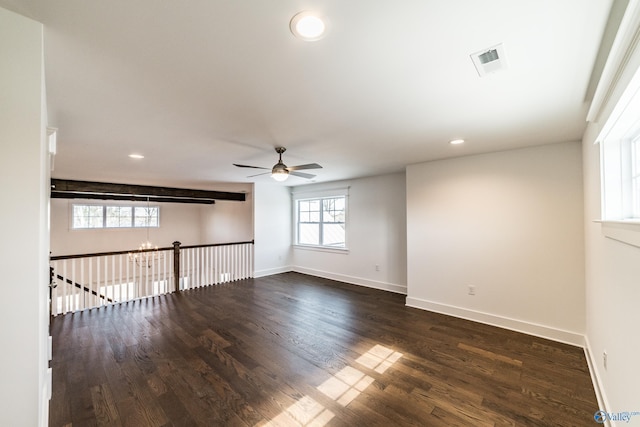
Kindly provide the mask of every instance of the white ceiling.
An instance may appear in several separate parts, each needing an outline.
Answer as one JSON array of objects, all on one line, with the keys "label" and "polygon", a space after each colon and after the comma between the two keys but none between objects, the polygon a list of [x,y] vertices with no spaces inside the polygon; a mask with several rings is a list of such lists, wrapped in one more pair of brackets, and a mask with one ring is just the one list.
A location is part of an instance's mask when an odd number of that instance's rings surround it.
[{"label": "white ceiling", "polygon": [[[247,179],[253,170],[233,167],[232,162],[270,167],[278,160],[273,147],[286,146],[284,161],[289,166],[316,161],[325,167],[317,172],[317,182],[402,171],[408,163],[535,145],[580,140],[585,127],[589,85],[612,0],[346,0],[188,0],[110,0],[0,0],[0,5],[44,22],[46,78],[49,125],[59,129],[54,177],[61,178],[210,188],[213,182],[270,181],[269,175]],[[304,42],[294,37],[287,27],[292,16],[302,10],[317,10],[329,18],[330,32],[319,42]],[[503,42],[510,68],[480,79],[469,55]],[[302,185],[309,181],[292,176],[285,185]],[[145,160],[134,161],[126,156],[134,152],[145,154]],[[448,145],[452,138],[465,138],[464,146]]]}]

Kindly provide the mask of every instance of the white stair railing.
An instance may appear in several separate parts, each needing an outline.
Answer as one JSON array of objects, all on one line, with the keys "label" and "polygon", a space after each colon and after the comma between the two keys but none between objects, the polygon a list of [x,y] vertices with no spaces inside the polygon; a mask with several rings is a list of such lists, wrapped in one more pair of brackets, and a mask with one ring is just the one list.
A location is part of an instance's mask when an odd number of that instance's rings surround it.
[{"label": "white stair railing", "polygon": [[209,245],[189,246],[181,248],[181,265],[180,276],[182,280],[180,290],[190,289],[234,281],[253,277],[253,243],[249,242],[230,245]]},{"label": "white stair railing", "polygon": [[51,303],[51,315],[56,315],[178,291],[239,280],[253,277],[253,241],[218,244],[198,245],[181,247],[179,242],[174,242],[174,247],[157,249],[100,253],[51,257],[52,278]]}]

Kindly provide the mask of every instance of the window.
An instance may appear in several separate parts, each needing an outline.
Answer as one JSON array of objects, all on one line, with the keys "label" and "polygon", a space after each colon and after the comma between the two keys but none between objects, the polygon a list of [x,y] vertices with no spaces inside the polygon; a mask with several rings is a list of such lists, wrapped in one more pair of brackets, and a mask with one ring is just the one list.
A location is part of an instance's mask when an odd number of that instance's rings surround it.
[{"label": "window", "polygon": [[602,205],[602,220],[612,222],[640,222],[640,79],[640,69],[634,75],[605,123],[596,141],[600,144],[601,154]]},{"label": "window", "polygon": [[631,112],[640,113],[640,103],[638,106],[628,105],[622,116],[599,141],[601,146],[602,207],[602,219],[606,221],[640,221],[640,122],[625,123],[624,117]]},{"label": "window", "polygon": [[73,205],[72,214],[72,228],[77,229],[100,228],[122,228],[145,227],[159,227],[159,206],[153,206],[146,207],[99,205]]},{"label": "window", "polygon": [[332,197],[297,200],[297,222],[296,243],[300,245],[305,245],[335,248],[346,248],[346,196],[339,197]]}]

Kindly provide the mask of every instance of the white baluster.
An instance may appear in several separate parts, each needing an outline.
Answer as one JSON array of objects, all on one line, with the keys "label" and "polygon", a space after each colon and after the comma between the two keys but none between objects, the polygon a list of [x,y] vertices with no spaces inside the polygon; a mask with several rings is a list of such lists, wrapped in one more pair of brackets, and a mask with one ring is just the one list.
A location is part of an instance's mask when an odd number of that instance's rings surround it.
[{"label": "white baluster", "polygon": [[196,248],[194,249],[195,253],[196,263],[195,269],[196,267],[195,274],[197,282],[196,286],[201,288],[202,284],[201,277],[200,261],[200,257],[201,253],[200,248]]},{"label": "white baluster", "polygon": [[114,302],[116,301],[115,296],[115,290],[117,285],[118,293],[117,301],[120,302],[122,299],[122,281],[123,273],[122,268],[123,256],[121,253],[118,257],[118,270],[119,272],[117,277],[118,283],[116,286],[115,262],[114,264],[113,285]]},{"label": "white baluster", "polygon": [[[58,314],[63,313],[67,313],[69,310],[69,294],[70,294],[69,290],[68,285],[65,280],[69,277],[67,270],[67,262],[68,261],[64,260],[62,266],[62,273],[63,279],[58,282],[58,287],[61,288],[58,292],[62,294],[62,304],[61,311],[58,312]],[[71,263],[73,264],[74,259]]]}]

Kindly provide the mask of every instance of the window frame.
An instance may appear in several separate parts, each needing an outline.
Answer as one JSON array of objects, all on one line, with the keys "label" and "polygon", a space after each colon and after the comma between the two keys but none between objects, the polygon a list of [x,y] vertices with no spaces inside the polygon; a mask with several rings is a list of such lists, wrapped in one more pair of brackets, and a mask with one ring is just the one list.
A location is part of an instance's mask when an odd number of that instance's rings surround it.
[{"label": "window frame", "polygon": [[636,160],[640,154],[640,120],[630,117],[640,115],[640,98],[635,98],[625,106],[618,115],[618,119],[608,123],[597,142],[600,146],[601,190],[601,220],[607,222],[635,222],[640,223],[640,171]]},{"label": "window frame", "polygon": [[634,142],[640,140],[640,69],[634,75],[602,126],[594,143],[600,145],[601,217],[593,221],[601,224],[602,234],[607,238],[640,248],[640,188],[634,189],[634,183],[632,178],[634,173],[634,157],[640,156],[640,142]]},{"label": "window frame", "polygon": [[[99,230],[108,229],[110,230],[119,229],[160,228],[160,205],[141,206],[132,204],[104,204],[82,203],[72,203],[70,206],[70,228],[73,230]],[[102,212],[102,218],[101,225],[94,227],[88,226],[84,227],[80,226],[76,226],[76,207],[84,207],[93,208],[100,207]],[[122,225],[119,220],[119,226],[108,225],[109,217],[107,214],[109,208],[131,208],[131,214],[129,224]],[[155,225],[148,220],[143,225],[136,225],[136,209],[146,209],[155,210],[155,215],[147,216],[151,218],[156,217]],[[99,218],[96,214],[94,217]]]},{"label": "window frame", "polygon": [[[301,248],[317,249],[321,250],[343,252],[348,251],[348,211],[348,196],[344,193],[335,195],[294,198],[294,202],[293,206],[294,212],[294,246]],[[344,243],[341,247],[334,244],[324,244],[324,225],[331,225],[339,224],[343,226],[344,232]],[[344,204],[343,213],[344,217],[342,221],[325,221],[326,210],[324,207],[325,201],[331,200],[342,199]],[[304,243],[300,242],[300,228],[301,224],[318,224],[318,238],[319,244]],[[300,209],[301,203],[318,201],[318,211],[305,211],[309,213],[309,219],[311,219],[311,213],[318,212],[318,221],[300,221],[301,212]]]}]

